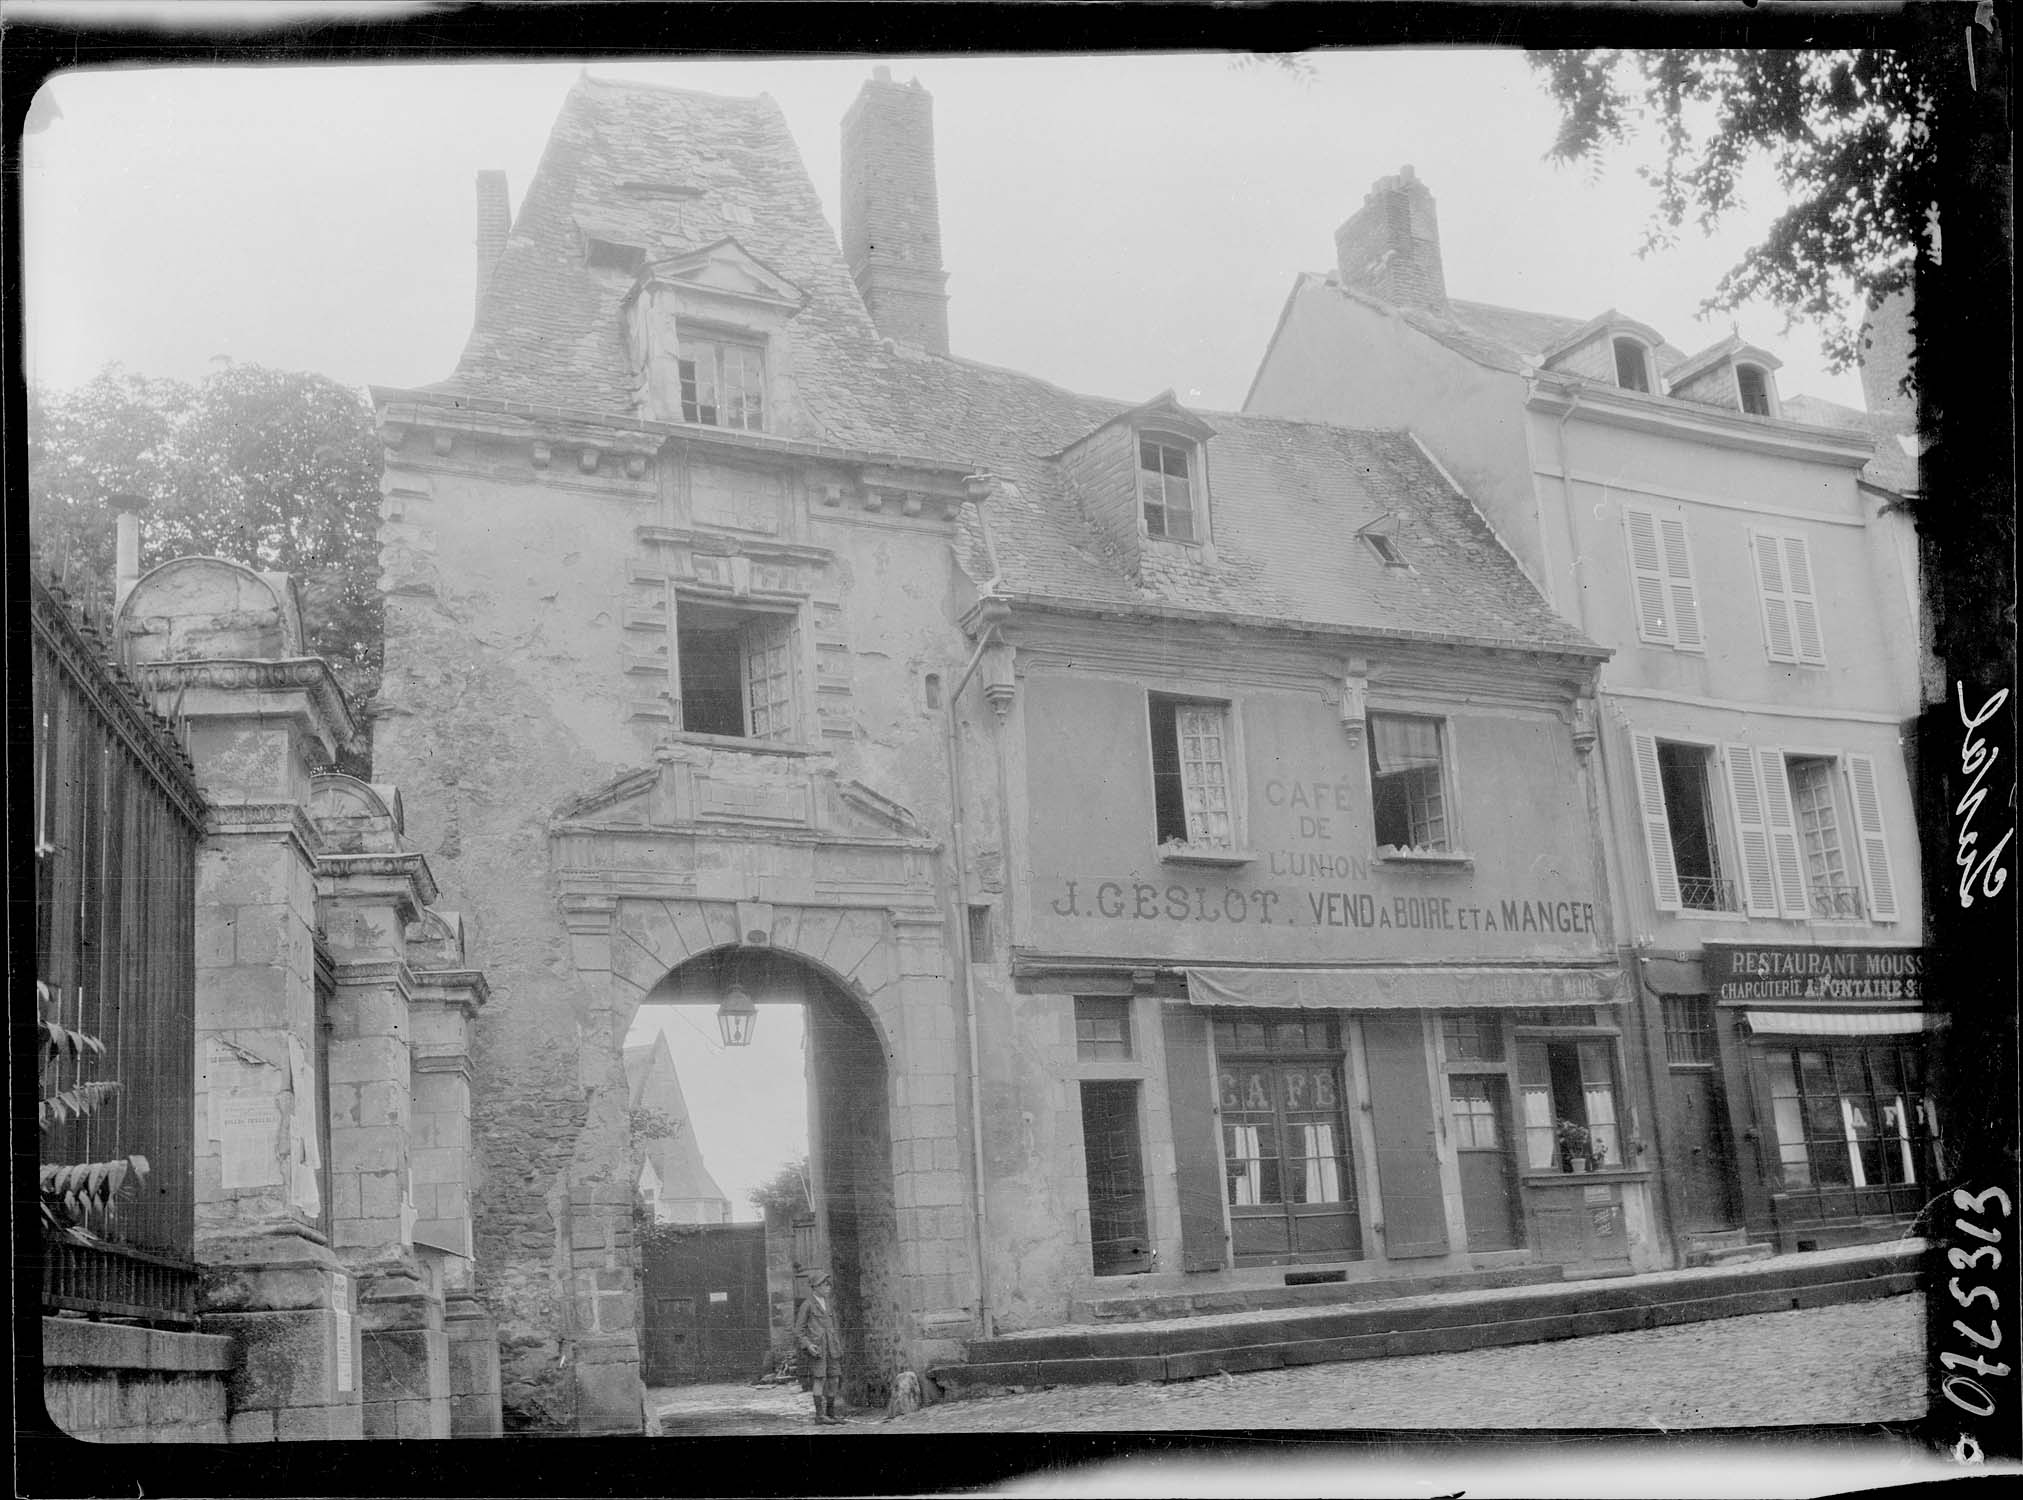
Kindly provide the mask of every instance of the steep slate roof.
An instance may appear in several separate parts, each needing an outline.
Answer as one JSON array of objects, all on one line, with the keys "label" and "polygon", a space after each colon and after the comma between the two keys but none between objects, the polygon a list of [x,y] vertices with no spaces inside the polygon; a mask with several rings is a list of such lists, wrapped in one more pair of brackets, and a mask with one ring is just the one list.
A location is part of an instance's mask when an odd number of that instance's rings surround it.
[{"label": "steep slate roof", "polygon": [[[810,296],[794,324],[798,396],[829,442],[982,464],[1011,483],[986,503],[989,549],[970,521],[970,564],[979,580],[999,568],[1004,591],[1096,603],[1209,610],[1332,627],[1594,650],[1547,607],[1481,518],[1404,433],[1356,431],[1256,417],[1202,413],[1218,431],[1207,447],[1217,569],[1186,548],[1156,548],[1137,583],[1063,486],[1054,455],[1136,404],[1076,395],[1028,375],[887,346],[872,325],[778,108],[769,98],[741,99],[585,77],[572,88],[500,257],[458,370],[432,391],[548,405],[590,414],[634,414],[619,312],[627,283],[584,266],[584,234],[640,246],[655,259],[731,237]],[[1389,569],[1354,531],[1390,511],[1404,516],[1398,539],[1413,569]],[[1509,336],[1511,313],[1483,321]]]},{"label": "steep slate roof", "polygon": [[657,1032],[651,1043],[623,1047],[622,1053],[629,1093],[629,1108],[636,1109],[646,1102],[648,1084],[659,1085],[654,1091],[673,1105],[665,1111],[684,1126],[676,1135],[647,1142],[645,1152],[660,1179],[662,1197],[676,1199],[712,1199],[728,1203],[727,1198],[704,1164],[671,1055],[663,1036]]},{"label": "steep slate roof", "polygon": [[641,247],[651,260],[700,249],[729,236],[769,267],[810,294],[809,306],[793,321],[803,400],[826,442],[870,448],[891,447],[869,406],[855,397],[863,372],[885,362],[885,351],[844,262],[779,108],[768,95],[744,99],[584,76],[570,90],[518,213],[456,371],[430,391],[470,394],[588,413],[636,415],[619,311],[629,283],[584,265],[584,235]]},{"label": "steep slate roof", "polygon": [[[999,591],[1114,607],[1155,606],[1222,612],[1282,623],[1594,650],[1547,606],[1470,502],[1453,489],[1408,434],[1206,411],[1194,412],[1216,431],[1206,446],[1212,534],[1219,566],[1208,568],[1195,548],[1151,545],[1136,584],[1065,487],[1052,455],[1138,403],[1079,396],[1043,381],[968,360],[919,356],[895,361],[884,385],[921,442],[938,434],[1009,482],[984,508],[990,551],[972,548],[967,565],[980,581],[997,569]],[[1389,568],[1356,532],[1389,512],[1403,518],[1395,539],[1412,567]]]}]

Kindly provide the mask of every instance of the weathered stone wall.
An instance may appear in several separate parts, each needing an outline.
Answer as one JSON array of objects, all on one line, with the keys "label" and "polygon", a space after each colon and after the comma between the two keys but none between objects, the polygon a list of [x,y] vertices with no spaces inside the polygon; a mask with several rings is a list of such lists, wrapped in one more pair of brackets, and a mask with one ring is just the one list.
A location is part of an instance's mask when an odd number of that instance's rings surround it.
[{"label": "weathered stone wall", "polygon": [[232,1340],[223,1336],[172,1332],[46,1316],[42,1321],[43,1397],[50,1419],[67,1434],[94,1442],[223,1443],[229,1439],[227,1378],[232,1362]]},{"label": "weathered stone wall", "polygon": [[[894,503],[873,513],[841,475],[769,462],[782,482],[743,491],[775,507],[766,518],[719,516],[706,525],[733,542],[730,555],[684,541],[727,466],[679,463],[673,450],[636,465],[550,442],[389,428],[382,585],[388,592],[386,676],[374,723],[375,772],[403,788],[409,841],[425,854],[446,905],[462,911],[490,982],[490,999],[472,1032],[473,1231],[479,1294],[500,1322],[499,1375],[507,1430],[637,1430],[637,1276],[629,1230],[636,1169],[630,1154],[621,1043],[642,995],[696,949],[684,939],[650,960],[613,929],[613,886],[710,897],[711,944],[737,943],[734,901],[805,902],[806,922],[782,905],[778,946],[839,968],[876,1001],[902,1071],[924,1066],[930,1093],[952,1099],[960,1061],[930,842],[947,817],[939,715],[925,703],[921,675],[957,671],[965,644],[952,622],[946,507]],[[678,741],[673,760],[658,764],[653,747],[674,731],[645,688],[658,647],[663,678],[677,577],[696,587],[800,587],[802,748],[785,752]],[[573,819],[683,829],[650,845],[588,832],[568,847],[592,869],[566,888],[550,823],[574,805]],[[881,1281],[866,1291],[917,1314],[974,1304],[973,1276],[942,1272],[899,1295]],[[928,1123],[906,1118],[907,1138],[957,1134],[953,1102]],[[877,845],[863,854],[827,852],[841,818]],[[896,900],[915,909],[914,925],[896,933],[879,910]],[[634,774],[658,788],[632,809],[618,793]],[[921,845],[901,877],[897,843]],[[962,1198],[961,1176],[930,1190]],[[863,910],[841,914],[857,884]],[[800,775],[799,803],[780,787]]]}]

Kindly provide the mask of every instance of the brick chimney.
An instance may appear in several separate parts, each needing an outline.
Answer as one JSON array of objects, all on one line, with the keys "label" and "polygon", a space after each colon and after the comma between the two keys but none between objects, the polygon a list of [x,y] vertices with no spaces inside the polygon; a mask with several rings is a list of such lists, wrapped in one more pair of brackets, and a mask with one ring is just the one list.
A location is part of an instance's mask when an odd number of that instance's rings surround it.
[{"label": "brick chimney", "polygon": [[476,174],[476,306],[481,308],[496,264],[506,244],[511,222],[507,177],[505,171],[487,170]]},{"label": "brick chimney", "polygon": [[842,248],[854,279],[879,332],[939,354],[948,354],[946,273],[943,268],[934,159],[931,95],[915,80],[903,86],[892,82],[889,68],[879,66],[846,113],[842,123]]},{"label": "brick chimney", "polygon": [[1338,228],[1335,235],[1338,272],[1343,285],[1372,294],[1388,302],[1445,311],[1447,303],[1434,198],[1408,164],[1395,175],[1380,179],[1366,196],[1362,207]]},{"label": "brick chimney", "polygon": [[1918,414],[1915,394],[1907,396],[1900,385],[1911,366],[1913,351],[1913,292],[1906,288],[1889,295],[1870,311],[1863,327],[1859,369],[1866,408],[1872,413],[1890,413],[1915,419]]}]

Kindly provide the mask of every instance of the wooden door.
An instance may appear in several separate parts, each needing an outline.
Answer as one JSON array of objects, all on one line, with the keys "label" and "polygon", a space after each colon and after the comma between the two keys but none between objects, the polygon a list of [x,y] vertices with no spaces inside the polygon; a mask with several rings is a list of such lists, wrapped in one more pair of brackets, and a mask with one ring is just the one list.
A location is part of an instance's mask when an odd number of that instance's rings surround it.
[{"label": "wooden door", "polygon": [[643,1377],[648,1386],[669,1386],[692,1383],[698,1379],[698,1335],[695,1300],[692,1296],[652,1296],[649,1302]]},{"label": "wooden door", "polygon": [[1235,1012],[1216,1019],[1217,1082],[1233,1254],[1238,1266],[1359,1260],[1362,1250],[1343,1103],[1342,1064],[1338,1024],[1331,1016]]},{"label": "wooden door", "polygon": [[1423,1026],[1418,1012],[1395,1015],[1367,1013],[1362,1021],[1370,1089],[1372,1139],[1377,1163],[1386,1257],[1396,1259],[1442,1255],[1448,1251],[1448,1241],[1436,1139],[1437,1123],[1428,1075]]},{"label": "wooden door", "polygon": [[1517,1248],[1520,1243],[1514,1164],[1512,1160],[1506,1082],[1498,1075],[1451,1075],[1448,1080],[1450,1117],[1455,1133],[1467,1244],[1470,1251],[1493,1251]]},{"label": "wooden door", "polygon": [[1138,1086],[1134,1081],[1084,1082],[1081,1086],[1083,1127],[1093,1267],[1097,1276],[1150,1270],[1151,1262],[1138,1109]]},{"label": "wooden door", "polygon": [[1725,1104],[1713,1068],[1671,1068],[1669,1072],[1679,1145],[1676,1169],[1682,1187],[1684,1227],[1689,1232],[1709,1232],[1733,1228],[1737,1225],[1733,1189],[1735,1174],[1725,1126]]}]

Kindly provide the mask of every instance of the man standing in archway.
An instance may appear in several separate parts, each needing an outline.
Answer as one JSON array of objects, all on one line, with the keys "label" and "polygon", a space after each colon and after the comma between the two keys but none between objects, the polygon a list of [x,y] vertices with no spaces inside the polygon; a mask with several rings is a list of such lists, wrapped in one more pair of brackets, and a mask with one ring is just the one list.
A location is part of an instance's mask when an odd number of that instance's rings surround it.
[{"label": "man standing in archway", "polygon": [[809,1294],[795,1314],[795,1330],[812,1396],[816,1423],[837,1424],[843,1421],[834,1410],[841,1388],[842,1345],[832,1299],[832,1279],[827,1270],[817,1269],[808,1278]]}]

